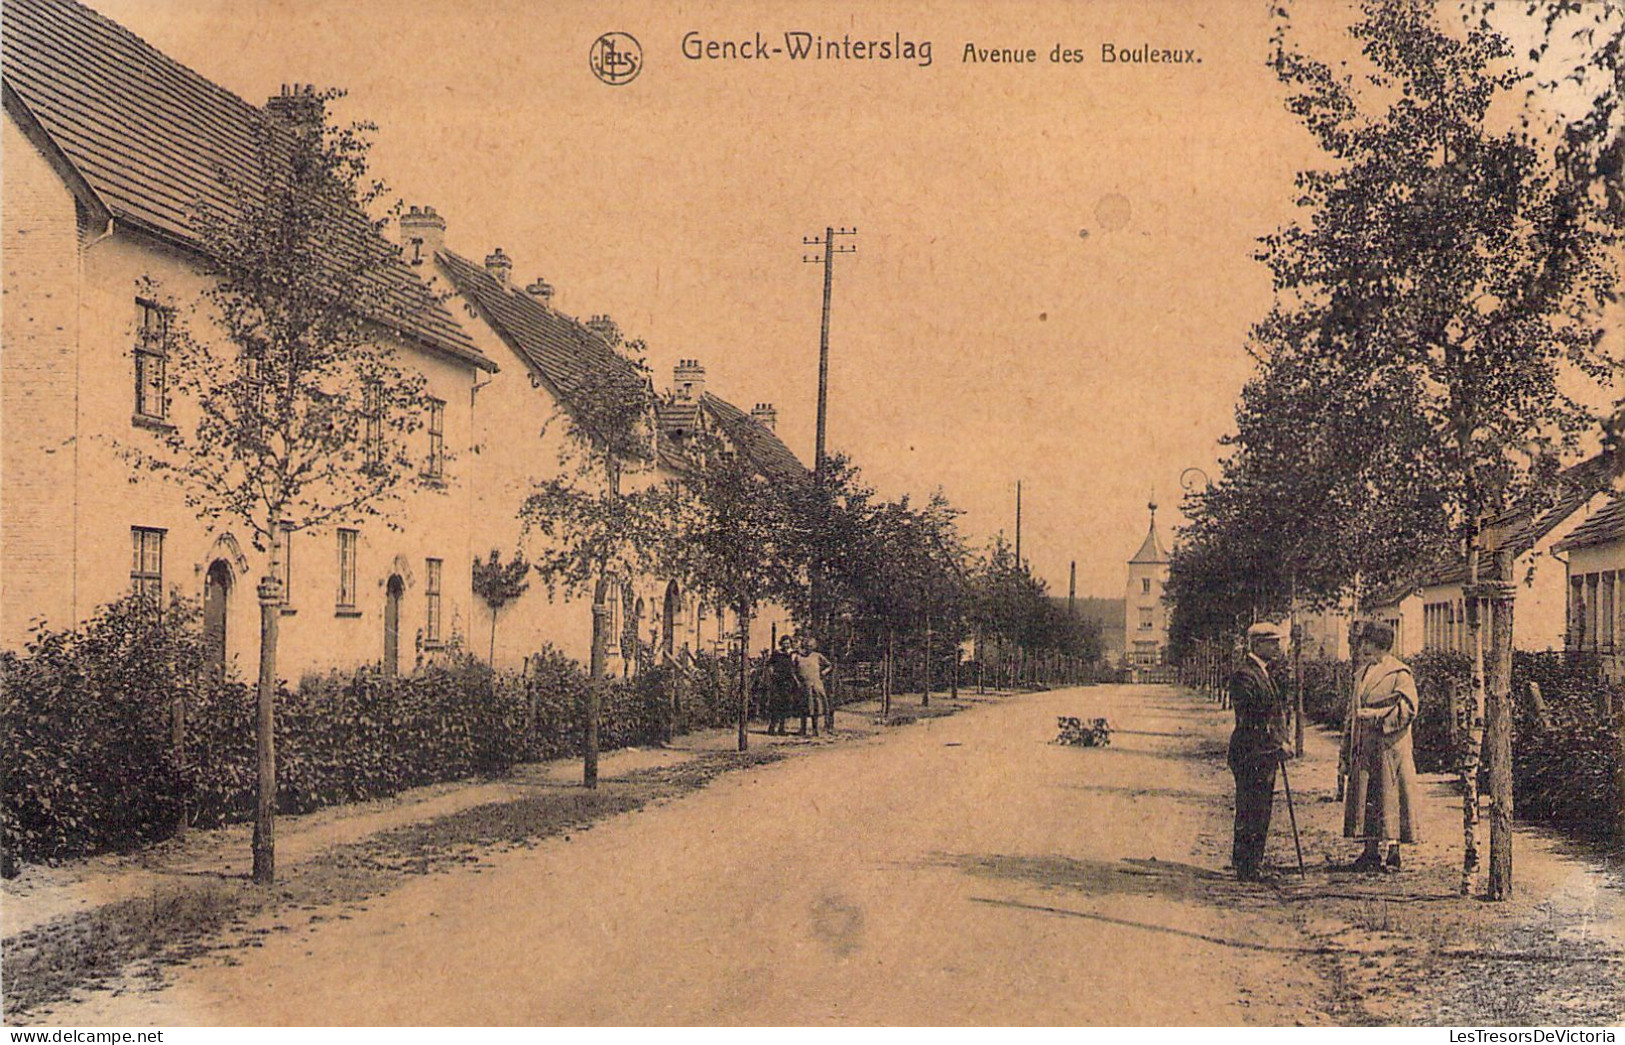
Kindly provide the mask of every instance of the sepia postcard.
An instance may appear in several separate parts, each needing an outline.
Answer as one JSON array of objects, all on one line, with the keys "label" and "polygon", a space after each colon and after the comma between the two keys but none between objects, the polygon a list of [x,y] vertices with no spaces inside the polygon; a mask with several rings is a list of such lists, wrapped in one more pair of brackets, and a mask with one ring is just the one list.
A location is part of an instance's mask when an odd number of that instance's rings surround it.
[{"label": "sepia postcard", "polygon": [[1625,1015],[1625,357],[1618,297],[1625,223],[1625,3],[1545,0],[747,0],[2,0],[0,325],[0,984],[7,1027],[1453,1027],[1451,1041],[1611,1042]]}]

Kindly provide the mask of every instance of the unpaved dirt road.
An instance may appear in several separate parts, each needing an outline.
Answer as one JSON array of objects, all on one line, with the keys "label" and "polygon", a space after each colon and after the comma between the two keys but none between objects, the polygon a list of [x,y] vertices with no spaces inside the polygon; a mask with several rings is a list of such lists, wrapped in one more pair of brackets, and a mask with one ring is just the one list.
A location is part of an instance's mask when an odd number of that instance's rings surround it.
[{"label": "unpaved dirt road", "polygon": [[[1438,943],[1388,923],[1388,903],[1364,899],[1323,869],[1335,810],[1315,789],[1327,790],[1329,740],[1312,736],[1318,758],[1295,768],[1299,813],[1311,845],[1311,878],[1283,886],[1238,885],[1221,870],[1229,857],[1230,779],[1222,757],[1230,716],[1197,697],[1168,687],[1098,686],[989,701],[951,716],[748,771],[729,773],[701,792],[612,820],[588,832],[494,855],[478,867],[413,880],[359,909],[284,912],[257,946],[201,959],[171,973],[159,989],[99,992],[51,1013],[52,1022],[86,1024],[1203,1024],[1365,1023],[1426,1018],[1393,1000],[1410,996],[1403,977],[1439,977],[1450,970],[1427,955]],[[1359,884],[1372,897],[1406,892],[1450,925],[1483,906],[1433,890],[1424,871]],[[1617,1014],[1619,968],[1604,953],[1574,987],[1584,1005],[1575,1015]],[[1107,717],[1116,731],[1105,749],[1058,747],[1056,716]],[[1270,859],[1284,867],[1294,861],[1282,806]],[[1357,925],[1374,904],[1383,903],[1383,924]],[[1589,892],[1590,918],[1611,919]],[[1389,1002],[1379,1015],[1359,999]]]}]

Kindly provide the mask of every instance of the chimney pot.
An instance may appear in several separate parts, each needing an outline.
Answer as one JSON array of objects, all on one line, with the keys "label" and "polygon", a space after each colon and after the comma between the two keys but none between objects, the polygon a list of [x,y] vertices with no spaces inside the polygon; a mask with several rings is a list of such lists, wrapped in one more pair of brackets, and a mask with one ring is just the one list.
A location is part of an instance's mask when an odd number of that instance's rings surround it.
[{"label": "chimney pot", "polygon": [[550,308],[556,289],[544,279],[539,277],[534,281],[525,287],[526,293],[530,295],[544,306]]},{"label": "chimney pot", "polygon": [[442,249],[446,227],[446,221],[430,206],[412,206],[407,213],[401,216],[399,223],[401,245],[404,259],[411,265],[416,266],[432,263],[435,253]]},{"label": "chimney pot", "polygon": [[757,403],[751,413],[751,418],[771,431],[776,431],[776,410],[772,403]]},{"label": "chimney pot", "polygon": [[676,399],[686,402],[698,402],[703,396],[705,388],[705,370],[696,359],[683,359],[673,370],[673,382]]},{"label": "chimney pot", "polygon": [[485,257],[485,267],[488,274],[504,287],[508,285],[513,266],[511,260],[503,251],[501,247],[496,247],[492,253]]}]

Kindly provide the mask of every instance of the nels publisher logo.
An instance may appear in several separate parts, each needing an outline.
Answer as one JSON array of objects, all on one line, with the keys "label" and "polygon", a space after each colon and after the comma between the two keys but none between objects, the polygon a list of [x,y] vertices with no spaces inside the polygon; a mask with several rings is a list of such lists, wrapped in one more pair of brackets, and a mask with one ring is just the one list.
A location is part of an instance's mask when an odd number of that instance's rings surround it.
[{"label": "nels publisher logo", "polygon": [[643,63],[643,55],[641,47],[637,40],[629,34],[621,32],[610,32],[602,35],[594,41],[589,54],[590,66],[593,72],[602,82],[612,85],[621,85],[631,82],[640,73]]}]

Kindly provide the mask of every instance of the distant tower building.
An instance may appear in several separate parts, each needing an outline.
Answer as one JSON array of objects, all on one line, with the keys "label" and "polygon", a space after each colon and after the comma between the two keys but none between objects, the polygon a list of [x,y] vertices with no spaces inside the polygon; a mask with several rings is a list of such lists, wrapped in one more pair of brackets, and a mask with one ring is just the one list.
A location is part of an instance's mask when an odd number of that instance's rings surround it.
[{"label": "distant tower building", "polygon": [[1170,569],[1170,559],[1158,536],[1155,519],[1157,506],[1154,501],[1148,504],[1151,515],[1148,532],[1139,550],[1128,563],[1128,584],[1125,601],[1125,653],[1128,667],[1155,666],[1164,662],[1168,638],[1168,611],[1162,599]]}]

